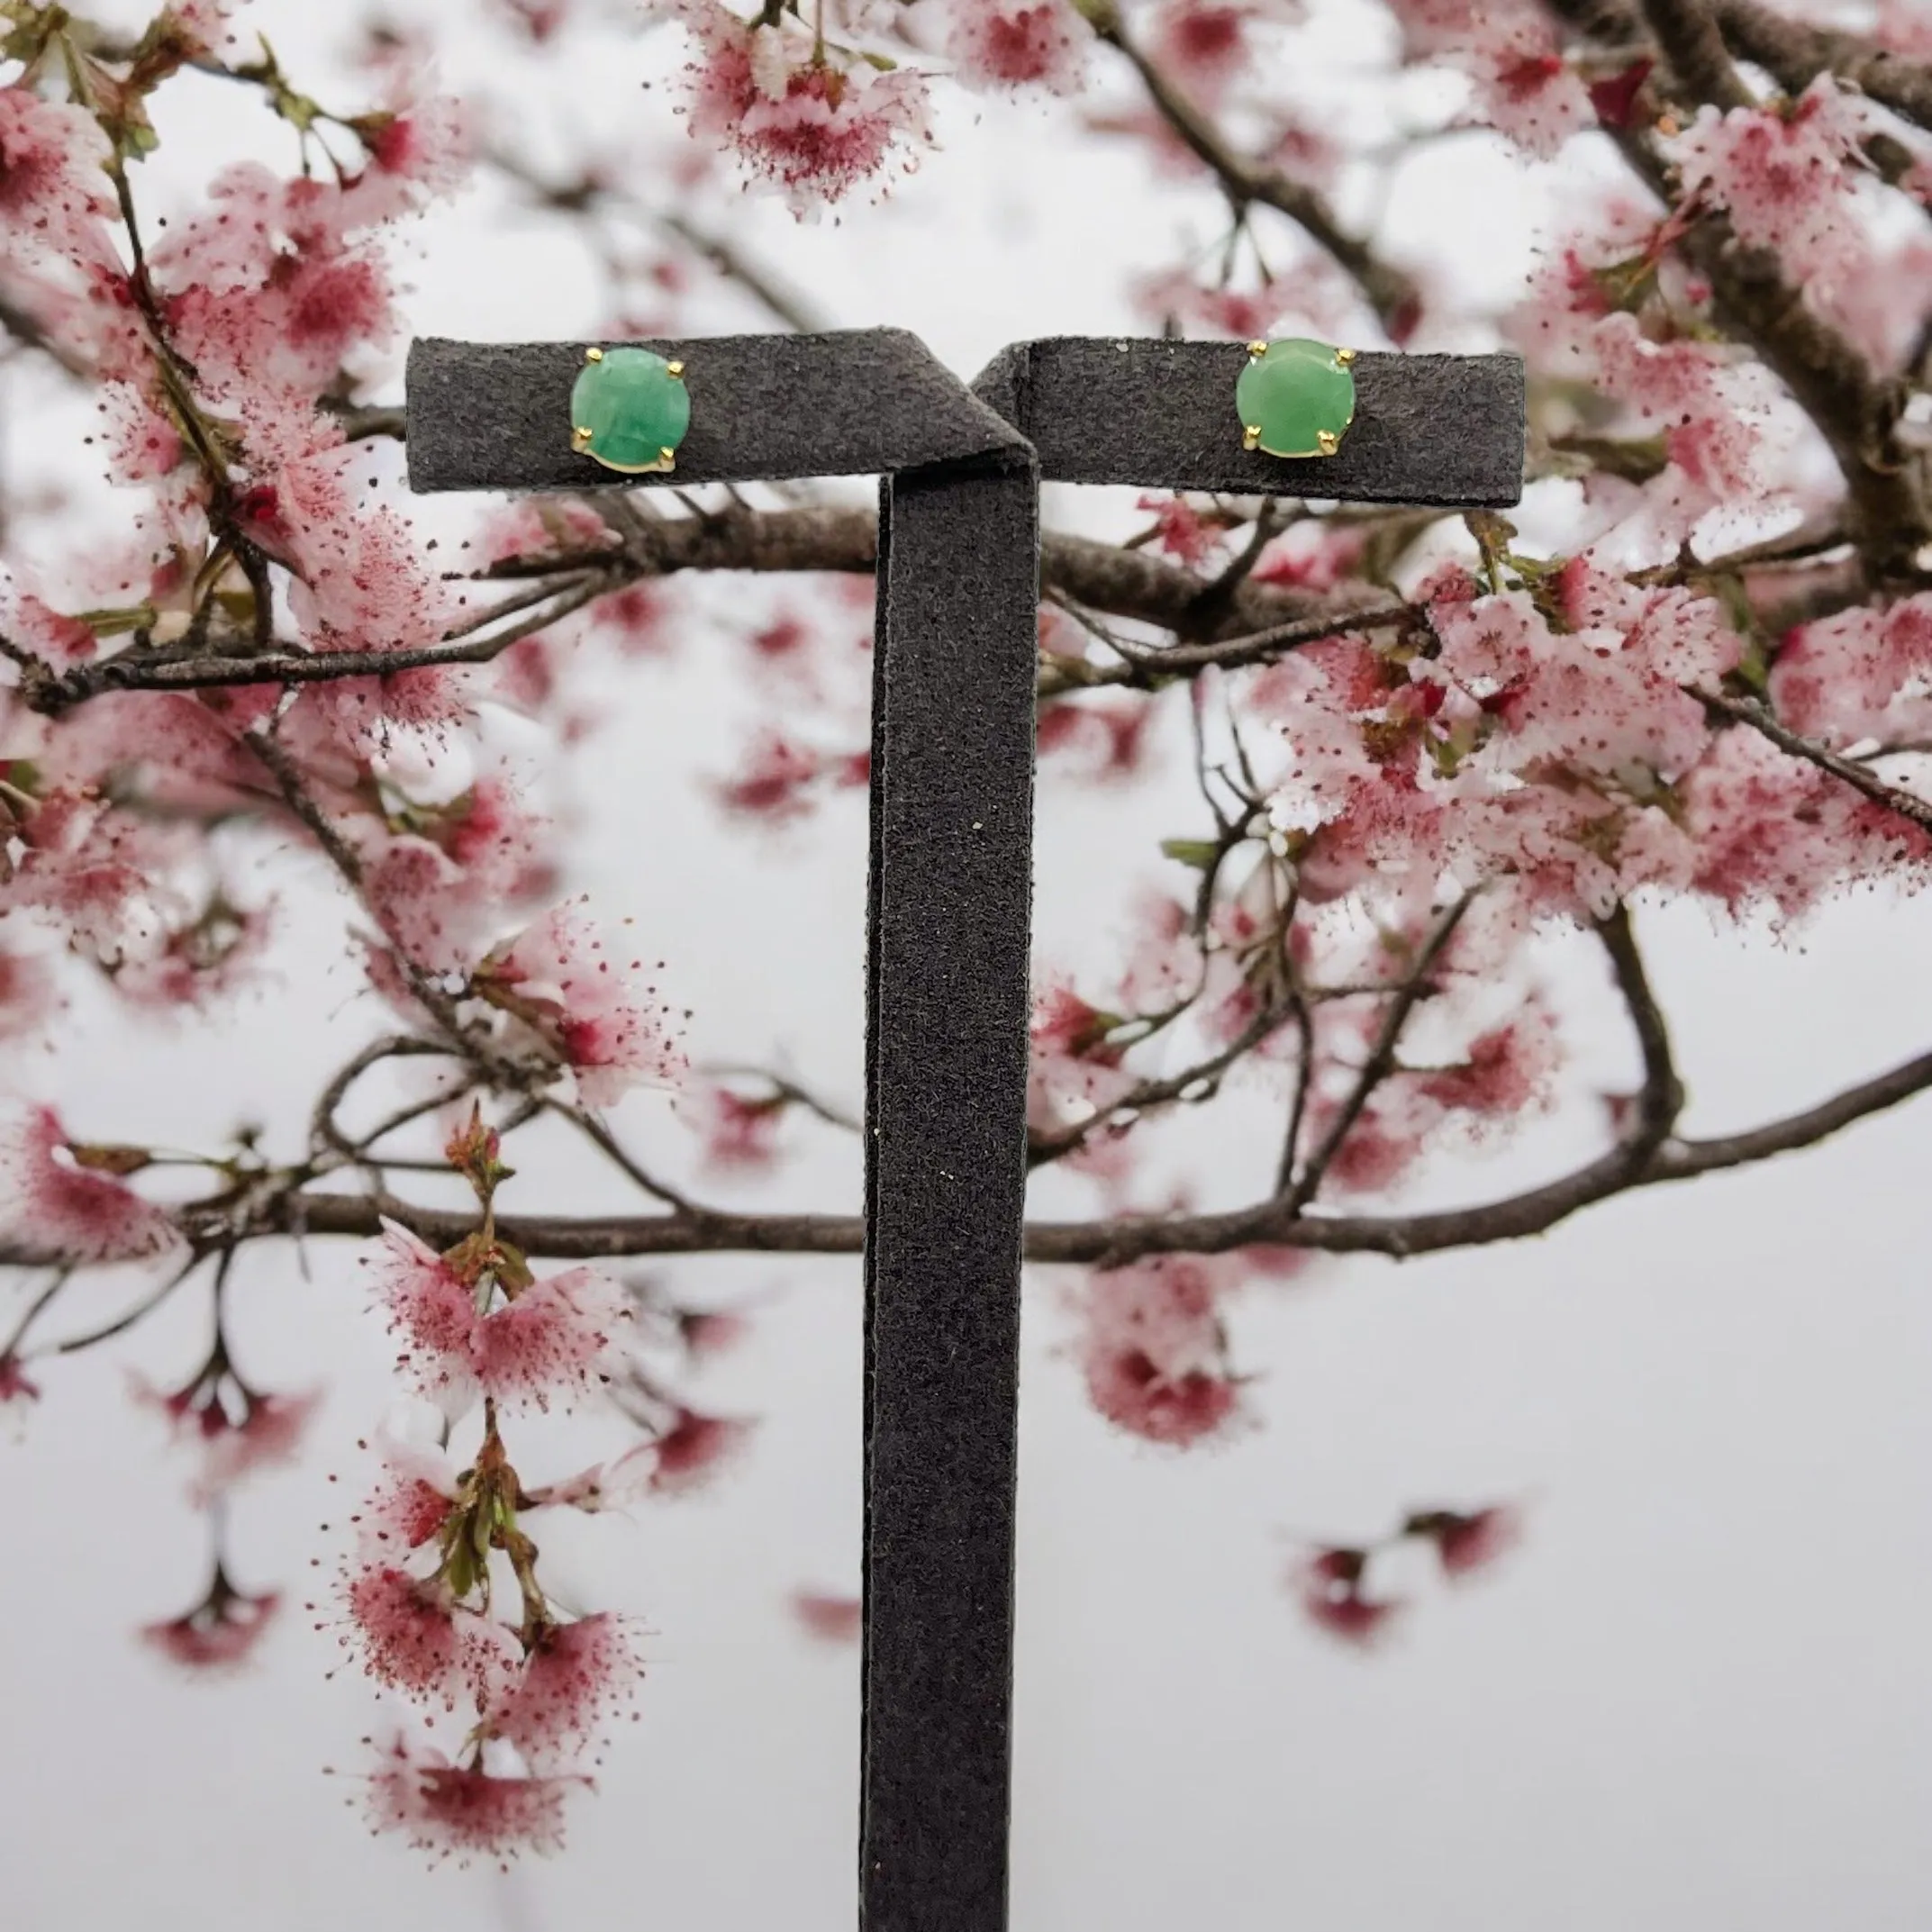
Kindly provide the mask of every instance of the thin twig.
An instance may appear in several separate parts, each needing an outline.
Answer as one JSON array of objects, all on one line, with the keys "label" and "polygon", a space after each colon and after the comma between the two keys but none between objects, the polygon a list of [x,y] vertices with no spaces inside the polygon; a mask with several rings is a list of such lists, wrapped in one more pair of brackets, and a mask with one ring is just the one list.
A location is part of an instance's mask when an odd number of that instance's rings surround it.
[{"label": "thin twig", "polygon": [[1084,0],[1082,8],[1098,37],[1116,49],[1137,71],[1155,107],[1183,142],[1215,174],[1238,217],[1256,202],[1274,208],[1295,222],[1354,279],[1391,334],[1399,337],[1419,298],[1412,279],[1375,254],[1368,243],[1345,231],[1324,198],[1308,185],[1238,156],[1204,113],[1187,99],[1130,36],[1111,0]]},{"label": "thin twig", "polygon": [[1350,1090],[1299,1175],[1277,1196],[1287,1219],[1294,1220],[1317,1193],[1329,1167],[1378,1085],[1393,1070],[1400,1035],[1414,1008],[1426,991],[1429,975],[1474,898],[1473,893],[1457,900],[1440,919],[1421,947],[1407,977],[1392,991],[1374,1042]]},{"label": "thin twig", "polygon": [[1758,700],[1735,697],[1711,689],[1697,688],[1692,694],[1709,708],[1751,727],[1780,748],[1840,780],[1873,803],[1904,819],[1922,831],[1932,834],[1932,804],[1886,782],[1860,762],[1843,756],[1790,730]]}]

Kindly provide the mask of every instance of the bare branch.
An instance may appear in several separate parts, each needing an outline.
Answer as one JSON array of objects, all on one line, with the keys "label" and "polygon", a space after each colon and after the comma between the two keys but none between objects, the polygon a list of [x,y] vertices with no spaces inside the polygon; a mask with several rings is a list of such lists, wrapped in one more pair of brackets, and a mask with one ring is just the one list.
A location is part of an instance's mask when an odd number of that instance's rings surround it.
[{"label": "bare branch", "polygon": [[785,327],[800,333],[821,333],[830,326],[803,295],[781,283],[771,272],[750,259],[742,249],[715,232],[704,229],[676,207],[653,211],[654,222],[707,261],[720,276],[741,287]]},{"label": "bare branch", "polygon": [[1401,1034],[1413,1009],[1427,989],[1429,975],[1468,909],[1474,894],[1468,894],[1451,906],[1424,942],[1405,981],[1392,990],[1376,1039],[1347,1096],[1297,1176],[1276,1197],[1285,1219],[1293,1221],[1317,1193],[1330,1165],[1378,1085],[1392,1071]]},{"label": "bare branch", "polygon": [[1727,108],[1752,105],[1755,99],[1732,66],[1717,19],[1704,0],[1643,0],[1643,12],[1673,70],[1696,98]]},{"label": "bare branch", "polygon": [[[136,650],[83,665],[23,686],[31,709],[53,716],[106,691],[176,690],[272,684],[302,685],[362,676],[385,677],[420,668],[489,663],[513,644],[556,623],[614,586],[612,578],[599,576],[578,580],[540,610],[490,635],[413,649],[322,652],[287,650],[237,657],[203,654],[176,657]],[[530,600],[516,599],[503,608],[521,607]],[[489,622],[503,612],[492,612],[479,621]]]},{"label": "bare branch", "polygon": [[1174,1075],[1142,1082],[1086,1120],[1055,1134],[1029,1134],[1029,1165],[1045,1165],[1079,1148],[1094,1133],[1122,1115],[1140,1115],[1179,1100],[1207,1099],[1218,1091],[1220,1079],[1234,1064],[1274,1035],[1292,1016],[1288,1007],[1266,1009],[1256,1016],[1226,1048]]},{"label": "bare branch", "polygon": [[[1812,1147],[1846,1128],[1932,1089],[1931,1051],[1798,1112],[1740,1133],[1703,1140],[1667,1139],[1635,1163],[1625,1142],[1559,1180],[1503,1199],[1461,1209],[1395,1216],[1284,1215],[1278,1199],[1225,1214],[1028,1224],[1024,1252],[1039,1264],[1114,1264],[1160,1253],[1217,1253],[1256,1245],[1288,1246],[1330,1253],[1380,1253],[1400,1258],[1536,1236],[1587,1207],[1636,1189],[1737,1168]],[[864,1229],[858,1216],[713,1212],[701,1220],[681,1216],[502,1218],[504,1237],[534,1256],[574,1261],[722,1252],[857,1255]],[[473,1214],[423,1208],[392,1196],[304,1192],[269,1197],[243,1238],[300,1236],[374,1238],[384,1218],[393,1219],[433,1244],[449,1246],[473,1229]],[[41,1266],[52,1259],[38,1250],[0,1247],[0,1266]],[[177,1222],[193,1239],[204,1209],[179,1210]]]},{"label": "bare branch", "polygon": [[1237,155],[1208,118],[1186,98],[1129,36],[1111,0],[1086,0],[1082,8],[1098,37],[1120,51],[1138,73],[1155,107],[1184,144],[1215,174],[1238,214],[1256,203],[1272,207],[1295,222],[1351,276],[1392,336],[1401,336],[1403,319],[1417,305],[1417,292],[1410,277],[1377,256],[1367,243],[1345,231],[1324,198],[1309,186]]},{"label": "bare branch", "polygon": [[1854,33],[1815,26],[1772,12],[1754,0],[1717,0],[1716,11],[1725,37],[1740,54],[1769,72],[1788,94],[1800,95],[1820,72],[1828,71],[1900,115],[1932,130],[1932,63],[1912,60],[1881,48]]},{"label": "bare branch", "polygon": [[1625,904],[1619,903],[1594,928],[1608,957],[1638,1045],[1643,1071],[1635,1124],[1622,1143],[1621,1151],[1635,1171],[1643,1167],[1668,1138],[1684,1104],[1685,1093],[1674,1066],[1666,1021],[1651,988]]}]

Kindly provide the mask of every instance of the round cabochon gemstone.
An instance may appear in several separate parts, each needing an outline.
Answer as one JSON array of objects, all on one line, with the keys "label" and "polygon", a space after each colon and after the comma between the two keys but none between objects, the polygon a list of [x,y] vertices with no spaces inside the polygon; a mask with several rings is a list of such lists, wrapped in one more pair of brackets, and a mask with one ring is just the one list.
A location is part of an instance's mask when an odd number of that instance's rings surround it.
[{"label": "round cabochon gemstone", "polygon": [[691,401],[680,376],[664,358],[638,347],[620,347],[604,349],[596,359],[587,359],[574,385],[571,407],[574,447],[609,468],[628,473],[670,470],[672,455],[688,430]]},{"label": "round cabochon gemstone", "polygon": [[1237,382],[1236,406],[1248,445],[1281,458],[1309,458],[1333,454],[1352,422],[1356,405],[1356,385],[1346,351],[1311,339],[1288,338],[1269,341],[1259,355],[1252,352]]}]

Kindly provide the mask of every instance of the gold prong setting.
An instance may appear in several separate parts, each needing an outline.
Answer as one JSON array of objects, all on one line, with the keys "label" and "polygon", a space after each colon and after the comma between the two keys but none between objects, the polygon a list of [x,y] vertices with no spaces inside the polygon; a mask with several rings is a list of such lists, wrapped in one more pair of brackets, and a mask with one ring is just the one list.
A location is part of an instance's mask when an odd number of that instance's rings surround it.
[{"label": "gold prong setting", "polygon": [[1356,415],[1355,350],[1306,338],[1291,337],[1247,343],[1247,357],[1236,383],[1234,401],[1244,450],[1290,460],[1322,459],[1337,455]]},{"label": "gold prong setting", "polygon": [[570,396],[572,452],[622,476],[667,475],[675,469],[676,451],[688,429],[693,403],[685,383],[685,365],[636,344],[587,347]]}]

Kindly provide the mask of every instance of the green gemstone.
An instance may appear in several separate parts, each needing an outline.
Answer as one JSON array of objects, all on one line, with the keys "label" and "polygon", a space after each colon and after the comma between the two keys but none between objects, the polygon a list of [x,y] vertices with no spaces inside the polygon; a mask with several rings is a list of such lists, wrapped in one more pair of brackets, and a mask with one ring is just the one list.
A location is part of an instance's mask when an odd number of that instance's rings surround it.
[{"label": "green gemstone", "polygon": [[608,468],[627,473],[671,470],[671,456],[689,429],[690,400],[683,381],[665,358],[634,346],[606,349],[594,359],[587,359],[572,389],[571,410],[574,447]]},{"label": "green gemstone", "polygon": [[1258,441],[1251,445],[1279,458],[1306,458],[1332,454],[1354,419],[1356,392],[1352,371],[1335,347],[1305,338],[1271,340],[1260,355],[1252,355],[1237,383],[1235,405],[1246,437],[1259,431]]}]

